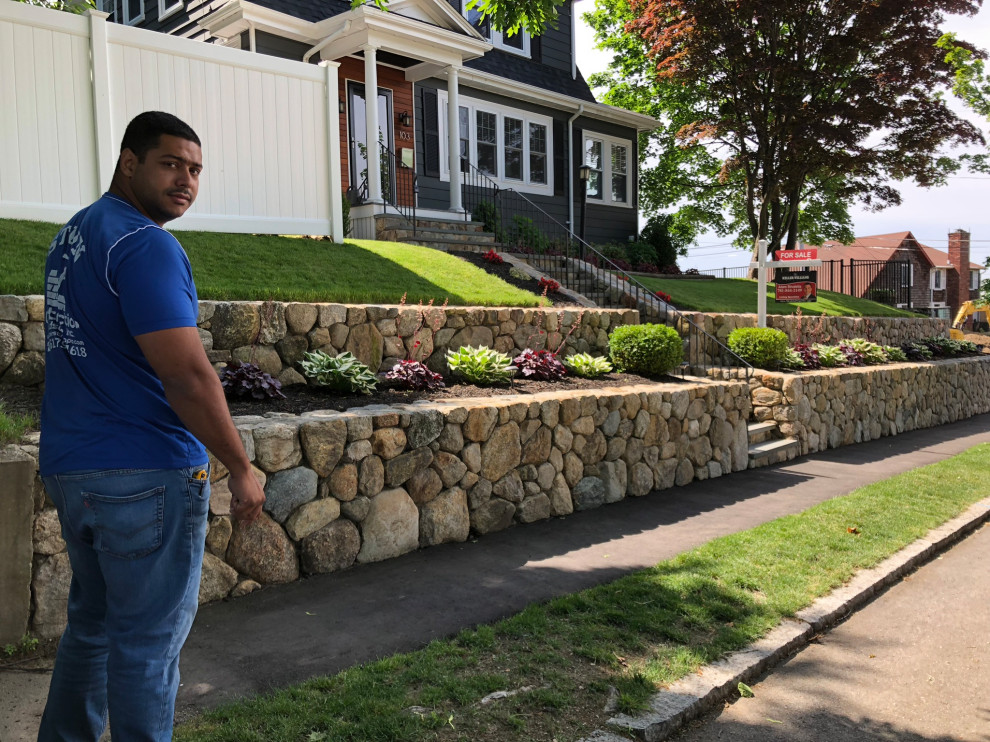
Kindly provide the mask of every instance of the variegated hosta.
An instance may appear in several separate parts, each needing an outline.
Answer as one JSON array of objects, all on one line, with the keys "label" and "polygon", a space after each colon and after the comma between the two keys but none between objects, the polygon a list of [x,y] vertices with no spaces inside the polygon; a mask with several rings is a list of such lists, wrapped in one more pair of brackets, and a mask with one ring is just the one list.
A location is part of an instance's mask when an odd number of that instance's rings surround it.
[{"label": "variegated hosta", "polygon": [[605,357],[597,356],[593,356],[587,353],[577,353],[563,359],[563,363],[571,372],[578,376],[585,378],[595,378],[612,372],[613,368],[611,364]]},{"label": "variegated hosta", "polygon": [[448,366],[452,372],[471,383],[479,385],[490,385],[509,382],[516,371],[508,356],[485,346],[475,348],[470,346],[462,346],[456,351],[448,350],[446,357]]},{"label": "variegated hosta", "polygon": [[370,394],[375,391],[378,380],[368,367],[347,351],[335,356],[331,356],[323,351],[306,352],[300,364],[304,374],[316,385],[339,391]]}]

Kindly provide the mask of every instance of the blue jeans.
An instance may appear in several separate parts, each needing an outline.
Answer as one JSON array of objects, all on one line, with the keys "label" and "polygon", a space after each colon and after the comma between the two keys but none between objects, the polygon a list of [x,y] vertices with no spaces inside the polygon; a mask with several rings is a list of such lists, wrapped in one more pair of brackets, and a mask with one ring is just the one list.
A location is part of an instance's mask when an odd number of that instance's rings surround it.
[{"label": "blue jeans", "polygon": [[196,613],[209,503],[209,484],[202,466],[178,470],[104,470],[67,473],[44,477],[45,488],[56,505],[73,572],[68,599],[68,624],[60,642],[46,706],[38,738],[40,742],[97,742],[107,724],[108,712],[114,742],[164,742],[171,741],[175,698],[179,683],[178,658]]}]

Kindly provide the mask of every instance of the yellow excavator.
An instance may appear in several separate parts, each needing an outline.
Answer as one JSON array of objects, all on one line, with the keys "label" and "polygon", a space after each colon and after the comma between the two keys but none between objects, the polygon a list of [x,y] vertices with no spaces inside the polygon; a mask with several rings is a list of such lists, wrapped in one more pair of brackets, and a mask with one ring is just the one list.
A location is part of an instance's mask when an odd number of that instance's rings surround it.
[{"label": "yellow excavator", "polygon": [[977,312],[987,312],[990,308],[986,301],[978,300],[972,300],[964,302],[961,306],[950,329],[950,338],[954,340],[961,340],[965,337],[961,326],[969,316]]}]

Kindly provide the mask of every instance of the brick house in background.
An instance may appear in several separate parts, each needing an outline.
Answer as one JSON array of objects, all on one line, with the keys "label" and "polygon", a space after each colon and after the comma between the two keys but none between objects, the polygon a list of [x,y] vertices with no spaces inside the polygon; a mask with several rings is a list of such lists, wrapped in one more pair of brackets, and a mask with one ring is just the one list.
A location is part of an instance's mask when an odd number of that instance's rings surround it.
[{"label": "brick house in background", "polygon": [[[831,240],[819,247],[819,257],[825,261],[840,261],[845,265],[869,261],[901,263],[900,278],[901,286],[910,287],[911,309],[934,316],[952,320],[963,301],[978,298],[983,266],[970,262],[970,234],[959,228],[948,235],[948,252],[927,246],[919,242],[910,231],[874,236],[860,237],[848,246]],[[855,286],[854,295],[864,298],[870,298],[871,285]],[[976,321],[986,321],[981,317],[976,317]]]}]

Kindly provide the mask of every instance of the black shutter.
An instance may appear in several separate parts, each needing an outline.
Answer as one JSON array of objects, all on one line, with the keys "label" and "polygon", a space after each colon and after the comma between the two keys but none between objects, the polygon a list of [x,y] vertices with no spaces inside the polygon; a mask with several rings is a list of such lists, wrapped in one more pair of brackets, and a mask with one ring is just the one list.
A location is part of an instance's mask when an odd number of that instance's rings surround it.
[{"label": "black shutter", "polygon": [[423,172],[424,176],[440,177],[440,140],[437,90],[422,88],[423,116],[423,135],[424,149]]},{"label": "black shutter", "polygon": [[567,130],[564,121],[553,120],[553,151],[554,173],[554,196],[566,196],[567,172],[567,144],[566,137]]},{"label": "black shutter", "polygon": [[530,43],[530,54],[532,62],[542,63],[542,36],[536,36],[531,38]]}]

